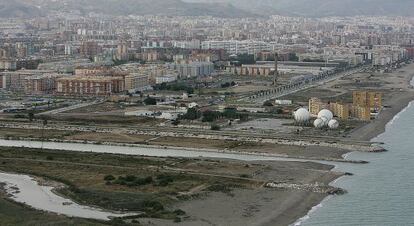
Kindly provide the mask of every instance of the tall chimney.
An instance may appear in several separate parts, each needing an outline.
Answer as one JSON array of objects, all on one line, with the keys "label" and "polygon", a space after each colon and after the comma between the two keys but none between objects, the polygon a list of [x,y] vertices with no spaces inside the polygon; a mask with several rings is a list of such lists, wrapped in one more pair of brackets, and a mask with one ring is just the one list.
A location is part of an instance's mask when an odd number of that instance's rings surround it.
[{"label": "tall chimney", "polygon": [[276,51],[274,55],[275,60],[274,64],[275,63],[274,67],[275,65],[275,70],[274,74],[275,76],[279,75],[278,70],[278,54]]},{"label": "tall chimney", "polygon": [[279,74],[278,69],[278,54],[276,51],[274,54],[274,65],[275,63],[274,78],[273,85],[276,85],[277,83],[277,78]]}]

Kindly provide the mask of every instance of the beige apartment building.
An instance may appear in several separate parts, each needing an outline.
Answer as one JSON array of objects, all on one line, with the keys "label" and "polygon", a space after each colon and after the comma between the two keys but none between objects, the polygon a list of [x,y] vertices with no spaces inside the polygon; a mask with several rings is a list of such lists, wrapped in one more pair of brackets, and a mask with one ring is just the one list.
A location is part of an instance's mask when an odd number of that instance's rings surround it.
[{"label": "beige apartment building", "polygon": [[125,82],[123,77],[114,77],[92,76],[83,77],[79,76],[73,76],[75,77],[63,78],[57,79],[56,88],[56,93],[63,95],[77,96],[84,95],[90,95],[105,96],[125,91]]}]

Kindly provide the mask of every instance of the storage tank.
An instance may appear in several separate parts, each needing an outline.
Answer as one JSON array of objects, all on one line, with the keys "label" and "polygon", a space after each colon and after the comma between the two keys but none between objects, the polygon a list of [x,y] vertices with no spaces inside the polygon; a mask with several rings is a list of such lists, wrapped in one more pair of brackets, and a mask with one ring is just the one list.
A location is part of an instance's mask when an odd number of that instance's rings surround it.
[{"label": "storage tank", "polygon": [[333,119],[333,114],[330,110],[324,109],[322,110],[318,113],[318,118],[326,117],[325,118],[329,121]]},{"label": "storage tank", "polygon": [[302,108],[298,109],[298,110],[294,112],[294,118],[296,122],[300,123],[304,123],[308,122],[310,118],[310,114],[308,110],[304,108]]},{"label": "storage tank", "polygon": [[328,124],[330,120],[327,118],[323,116],[324,117],[320,117],[320,118],[323,122],[323,126],[328,126]]},{"label": "storage tank", "polygon": [[337,129],[339,126],[339,122],[337,120],[333,119],[329,121],[328,126],[330,129]]},{"label": "storage tank", "polygon": [[314,123],[315,128],[323,128],[324,126],[324,121],[321,119],[319,118],[315,120]]}]

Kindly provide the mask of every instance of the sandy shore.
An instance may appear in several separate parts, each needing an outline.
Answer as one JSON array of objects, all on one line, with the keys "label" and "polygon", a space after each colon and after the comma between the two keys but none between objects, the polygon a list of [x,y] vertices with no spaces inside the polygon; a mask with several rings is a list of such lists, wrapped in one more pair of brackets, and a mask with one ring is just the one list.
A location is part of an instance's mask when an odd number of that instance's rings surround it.
[{"label": "sandy shore", "polygon": [[[410,102],[414,101],[414,92],[413,88],[410,83],[414,77],[414,64],[411,64],[404,68],[404,69],[408,71],[404,73],[405,80],[405,84],[401,84],[400,91],[393,91],[388,93],[384,93],[385,97],[383,104],[385,107],[380,113],[376,119],[365,125],[352,131],[348,136],[354,140],[367,141],[371,141],[372,139],[385,132],[386,126],[393,118],[410,104]],[[288,224],[283,224],[286,223],[282,221],[277,223],[273,225],[290,225]],[[311,202],[307,202],[308,197],[305,197],[303,201],[308,203],[305,204],[311,204]],[[307,214],[302,214],[304,215],[299,215],[298,219]],[[301,211],[299,210],[292,210],[295,211]],[[331,183],[334,179],[330,181]],[[396,71],[394,75],[397,73]],[[316,206],[316,204],[312,206]]]},{"label": "sandy shore", "polygon": [[[349,134],[349,138],[353,140],[367,141],[371,141],[372,139],[385,132],[386,125],[400,112],[410,104],[414,99],[414,91],[410,83],[413,78],[414,72],[414,63],[404,68],[406,71],[403,75],[405,78],[405,84],[401,84],[399,91],[393,91],[385,94],[383,105],[386,106],[381,112],[375,120],[361,127],[356,129]],[[313,194],[302,195],[304,194],[292,194],[292,197],[287,198],[288,201],[287,206],[291,206],[291,208],[286,208],[281,212],[277,212],[276,208],[273,216],[275,216],[271,221],[259,221],[258,224],[251,224],[254,225],[259,225],[263,226],[272,225],[290,225],[300,218],[306,215],[310,211],[312,206],[318,205],[327,196],[318,197],[318,194]],[[328,184],[337,178],[324,178]],[[396,76],[397,72],[392,75]],[[287,203],[283,202],[283,206]]]},{"label": "sandy shore", "polygon": [[387,107],[379,114],[378,118],[374,120],[370,123],[362,127],[357,129],[350,134],[351,138],[360,140],[369,141],[372,139],[385,132],[385,127],[387,123],[393,119],[395,115],[396,115],[409,105],[409,103],[414,100],[414,91],[407,91],[403,92],[399,92],[391,94],[391,97],[387,99],[384,102]]},{"label": "sandy shore", "polygon": [[400,82],[394,82],[392,91],[388,86],[388,90],[383,92],[383,101],[384,109],[380,113],[377,118],[368,124],[354,130],[350,135],[351,138],[358,140],[369,141],[381,134],[385,132],[385,128],[387,123],[393,119],[395,115],[396,115],[409,105],[409,103],[414,100],[414,90],[411,83],[414,77],[414,64],[410,64],[396,71],[391,74],[386,74],[390,77],[389,80],[397,80]]},{"label": "sandy shore", "polygon": [[[329,194],[289,189],[272,189],[263,187],[256,189],[235,189],[229,194],[218,192],[212,192],[202,197],[182,202],[173,207],[183,210],[191,217],[182,222],[174,223],[169,221],[157,219],[144,219],[140,220],[141,224],[149,226],[157,225],[170,226],[191,226],[195,225],[202,226],[210,226],[214,225],[219,226],[261,226],[290,225],[310,211],[312,207],[317,205]],[[341,176],[342,174],[329,171],[334,167],[317,163],[277,162],[268,162],[279,172],[273,171],[269,171],[260,175],[262,179],[272,180],[278,178],[280,174],[286,173],[290,175],[295,175],[303,183],[313,183],[328,184],[332,181]],[[280,171],[281,166],[287,169]],[[307,170],[312,168],[312,173]]]}]

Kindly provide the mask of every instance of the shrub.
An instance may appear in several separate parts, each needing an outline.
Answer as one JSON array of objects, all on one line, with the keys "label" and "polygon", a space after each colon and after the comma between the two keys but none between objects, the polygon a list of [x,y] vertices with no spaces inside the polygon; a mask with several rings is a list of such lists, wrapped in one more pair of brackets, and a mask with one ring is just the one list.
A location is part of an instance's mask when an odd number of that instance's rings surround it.
[{"label": "shrub", "polygon": [[48,156],[47,155],[46,160],[50,161],[54,160],[53,156]]},{"label": "shrub", "polygon": [[164,206],[159,202],[157,201],[153,201],[147,200],[143,202],[143,205],[145,209],[149,209],[155,211],[159,211],[164,210]]},{"label": "shrub", "polygon": [[111,181],[115,180],[115,177],[112,175],[106,175],[104,178],[105,181]]},{"label": "shrub", "polygon": [[214,124],[212,125],[211,126],[211,130],[219,131],[221,128],[219,125]]},{"label": "shrub", "polygon": [[170,183],[174,181],[174,177],[170,175],[166,174],[162,174],[157,176],[158,184],[160,186],[166,186]]},{"label": "shrub", "polygon": [[203,112],[203,117],[202,121],[205,122],[212,122],[218,119],[221,115],[221,113],[217,111],[207,111]]},{"label": "shrub", "polygon": [[199,119],[201,117],[201,113],[198,109],[194,108],[189,108],[187,111],[187,113],[181,116],[182,119],[193,120]]},{"label": "shrub", "polygon": [[155,98],[147,97],[144,101],[145,105],[156,105],[157,103],[156,99]]},{"label": "shrub", "polygon": [[173,213],[179,216],[185,215],[186,213],[186,212],[180,209],[178,209],[173,212]]}]

